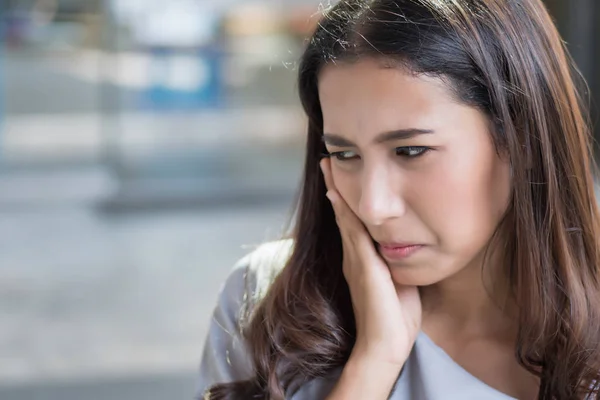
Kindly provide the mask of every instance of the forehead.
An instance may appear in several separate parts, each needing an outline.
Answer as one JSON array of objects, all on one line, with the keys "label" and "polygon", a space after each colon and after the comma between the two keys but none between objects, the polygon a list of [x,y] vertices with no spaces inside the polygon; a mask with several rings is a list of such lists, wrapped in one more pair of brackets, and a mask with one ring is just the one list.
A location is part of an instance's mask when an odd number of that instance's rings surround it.
[{"label": "forehead", "polygon": [[387,132],[403,129],[422,129],[436,131],[436,137],[454,138],[462,140],[468,139],[469,133],[478,134],[489,130],[489,119],[477,109],[456,100],[450,85],[443,79],[409,72],[402,68],[391,67],[376,60],[367,59],[352,63],[344,63],[330,64],[323,68],[319,77],[319,96],[323,113],[323,132],[339,135],[359,145],[366,145],[382,132]]},{"label": "forehead", "polygon": [[319,93],[325,125],[336,125],[331,127],[347,125],[364,128],[375,125],[380,129],[399,129],[398,124],[422,124],[455,112],[457,107],[464,107],[455,100],[449,87],[441,78],[413,74],[403,68],[387,66],[376,60],[367,59],[352,63],[329,64],[323,68],[319,77]]}]

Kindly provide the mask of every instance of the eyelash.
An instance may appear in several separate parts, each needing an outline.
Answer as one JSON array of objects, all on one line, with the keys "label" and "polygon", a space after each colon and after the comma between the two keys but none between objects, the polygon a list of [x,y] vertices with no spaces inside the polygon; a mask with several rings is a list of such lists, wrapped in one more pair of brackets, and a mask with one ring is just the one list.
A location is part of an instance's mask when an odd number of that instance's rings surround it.
[{"label": "eyelash", "polygon": [[[423,146],[405,146],[403,147],[399,147],[395,149],[396,155],[404,157],[411,159],[417,158],[422,156],[431,150],[431,148]],[[327,157],[331,158],[335,157],[339,161],[345,162],[354,160],[356,157],[343,158],[344,153],[354,153],[350,151],[340,151],[338,152],[324,153],[322,157]],[[410,153],[416,149],[418,150],[418,154],[414,155],[405,154],[401,154],[402,151],[406,151]]]}]

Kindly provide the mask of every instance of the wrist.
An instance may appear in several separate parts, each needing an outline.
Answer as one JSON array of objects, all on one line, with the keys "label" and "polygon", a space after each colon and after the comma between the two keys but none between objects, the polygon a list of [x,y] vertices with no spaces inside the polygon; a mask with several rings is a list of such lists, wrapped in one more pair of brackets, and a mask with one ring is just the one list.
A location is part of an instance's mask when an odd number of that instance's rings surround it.
[{"label": "wrist", "polygon": [[367,349],[356,344],[348,361],[355,362],[365,365],[372,366],[385,371],[396,371],[398,374],[406,362],[410,352],[393,352],[386,348],[374,349],[375,348]]},{"label": "wrist", "polygon": [[388,398],[401,371],[403,366],[395,363],[390,363],[367,355],[353,354],[345,365],[342,375],[342,380],[350,383],[354,386],[353,395],[359,395],[355,398],[385,399]]},{"label": "wrist", "polygon": [[402,369],[405,361],[392,361],[366,353],[357,352],[353,352],[350,357],[346,365],[352,370],[359,372],[357,373],[386,377],[395,379]]}]

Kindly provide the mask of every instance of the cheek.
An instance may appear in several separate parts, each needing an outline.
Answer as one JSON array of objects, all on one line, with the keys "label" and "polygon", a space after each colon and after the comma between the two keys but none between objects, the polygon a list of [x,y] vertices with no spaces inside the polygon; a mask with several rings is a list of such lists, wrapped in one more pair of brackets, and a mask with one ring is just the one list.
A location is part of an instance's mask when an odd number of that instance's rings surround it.
[{"label": "cheek", "polygon": [[498,159],[492,150],[485,152],[462,153],[462,157],[450,157],[438,164],[434,170],[428,172],[428,176],[420,179],[419,199],[414,200],[417,213],[437,237],[440,246],[447,251],[471,253],[479,251],[490,239],[508,205],[510,190],[510,182],[508,165]]}]

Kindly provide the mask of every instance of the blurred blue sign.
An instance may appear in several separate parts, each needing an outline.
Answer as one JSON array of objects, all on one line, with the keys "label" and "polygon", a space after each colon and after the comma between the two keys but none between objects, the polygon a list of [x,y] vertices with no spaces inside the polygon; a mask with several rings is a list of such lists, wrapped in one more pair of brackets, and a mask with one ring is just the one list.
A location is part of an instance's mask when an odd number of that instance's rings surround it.
[{"label": "blurred blue sign", "polygon": [[221,107],[223,101],[222,52],[218,49],[212,48],[201,48],[194,51],[185,51],[174,48],[156,48],[152,50],[150,66],[151,70],[149,86],[142,94],[141,104],[142,108],[161,109],[192,109]]}]

